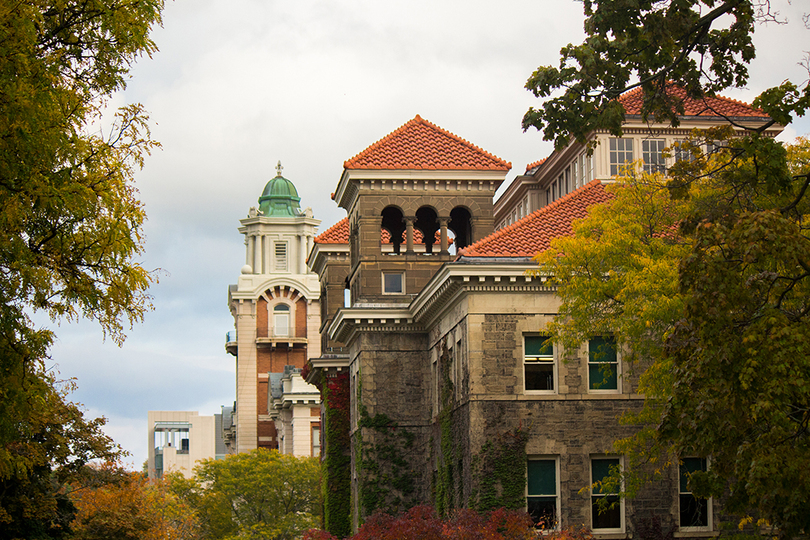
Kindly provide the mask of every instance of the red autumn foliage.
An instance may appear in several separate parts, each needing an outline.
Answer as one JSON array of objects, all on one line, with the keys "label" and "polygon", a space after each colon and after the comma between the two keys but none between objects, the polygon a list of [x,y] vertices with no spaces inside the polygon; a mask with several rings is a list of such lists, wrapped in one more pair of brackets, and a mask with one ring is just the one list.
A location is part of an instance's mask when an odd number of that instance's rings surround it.
[{"label": "red autumn foliage", "polygon": [[[531,520],[525,512],[510,510],[498,509],[486,514],[479,514],[472,510],[466,509],[456,511],[451,518],[444,520],[438,518],[433,508],[428,506],[417,506],[397,517],[382,513],[371,515],[350,540],[523,540],[537,537],[538,533],[532,526]],[[304,540],[336,540],[335,537],[324,531],[311,530],[304,534]]]}]

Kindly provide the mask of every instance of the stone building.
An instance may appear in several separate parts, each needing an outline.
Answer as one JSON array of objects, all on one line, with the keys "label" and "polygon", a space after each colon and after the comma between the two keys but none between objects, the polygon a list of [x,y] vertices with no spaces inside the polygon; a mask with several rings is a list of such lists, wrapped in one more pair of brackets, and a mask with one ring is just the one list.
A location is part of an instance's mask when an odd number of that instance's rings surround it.
[{"label": "stone building", "polygon": [[279,162],[276,176],[267,183],[258,201],[259,208],[252,207],[238,230],[245,236],[246,260],[237,283],[229,287],[229,306],[235,321],[235,331],[228,333],[226,350],[236,357],[236,400],[228,442],[234,452],[243,452],[262,447],[300,455],[317,455],[319,448],[320,424],[320,402],[317,389],[302,381],[300,373],[308,357],[320,355],[320,289],[317,275],[307,269],[306,258],[313,245],[320,221],[313,217],[311,209],[300,210],[300,199],[293,183],[281,176],[282,169]]},{"label": "stone building", "polygon": [[[414,504],[433,504],[441,512],[454,508],[526,508],[542,528],[586,524],[600,539],[627,538],[646,520],[656,518],[677,528],[677,536],[713,536],[718,528],[717,502],[692,498],[683,480],[687,472],[707,466],[704,457],[689,457],[669,470],[664,479],[604,512],[597,511],[600,501],[618,497],[589,487],[623,464],[623,458],[613,453],[613,441],[634,432],[618,422],[622,413],[640,408],[643,399],[611,335],[596,335],[575,350],[565,350],[546,338],[545,330],[558,311],[559,299],[545,277],[528,273],[537,267],[531,258],[554,238],[572,234],[572,221],[585,216],[589,206],[610,200],[604,186],[622,165],[639,157],[654,171],[668,166],[663,149],[688,134],[692,127],[707,127],[732,118],[739,125],[761,126],[769,120],[760,111],[726,98],[685,103],[686,115],[679,129],[642,125],[636,114],[639,96],[632,92],[621,97],[629,116],[624,138],[617,139],[595,132],[599,144],[591,157],[576,143],[527,168],[494,204],[492,198],[512,165],[418,116],[346,162],[333,198],[349,216],[317,237],[308,264],[321,278],[321,342],[324,354],[311,357],[304,376],[328,394],[346,397],[324,402],[324,456],[326,482],[325,523],[330,532],[344,534],[377,508],[398,511]],[[449,253],[452,239],[457,253]]]}]

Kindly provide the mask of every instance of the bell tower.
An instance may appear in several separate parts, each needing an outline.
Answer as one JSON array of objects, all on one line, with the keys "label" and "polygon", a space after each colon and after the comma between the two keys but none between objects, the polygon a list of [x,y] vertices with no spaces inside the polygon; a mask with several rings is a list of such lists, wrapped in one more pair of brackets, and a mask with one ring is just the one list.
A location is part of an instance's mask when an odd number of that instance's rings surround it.
[{"label": "bell tower", "polygon": [[348,212],[351,269],[348,277],[352,306],[409,303],[441,265],[456,258],[454,252],[494,232],[493,196],[512,165],[418,116],[344,163],[344,169],[335,194],[335,201]]}]

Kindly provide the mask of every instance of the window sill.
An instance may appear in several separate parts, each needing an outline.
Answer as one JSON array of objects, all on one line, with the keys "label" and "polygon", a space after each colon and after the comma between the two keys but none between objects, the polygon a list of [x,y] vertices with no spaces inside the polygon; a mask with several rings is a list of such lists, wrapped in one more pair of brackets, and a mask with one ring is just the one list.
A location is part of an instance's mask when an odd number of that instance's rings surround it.
[{"label": "window sill", "polygon": [[632,533],[622,532],[609,532],[603,533],[593,532],[593,538],[597,540],[619,540],[629,538],[633,538]]},{"label": "window sill", "polygon": [[694,538],[711,537],[715,537],[719,536],[719,531],[713,531],[707,528],[703,529],[690,529],[675,531],[673,536],[676,538]]}]

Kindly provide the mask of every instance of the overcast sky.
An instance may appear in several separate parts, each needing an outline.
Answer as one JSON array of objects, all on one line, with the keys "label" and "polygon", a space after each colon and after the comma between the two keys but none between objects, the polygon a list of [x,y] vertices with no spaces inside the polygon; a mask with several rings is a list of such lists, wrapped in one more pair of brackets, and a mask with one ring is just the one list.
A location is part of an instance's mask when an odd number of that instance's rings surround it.
[{"label": "overcast sky", "polygon": [[[528,164],[549,154],[552,147],[535,131],[521,132],[522,113],[537,103],[522,85],[538,65],[557,64],[560,47],[582,41],[582,3],[560,0],[505,0],[497,3],[468,0],[295,0],[175,0],[167,2],[162,26],[151,33],[161,51],[135,65],[127,90],[116,97],[113,103],[140,102],[150,111],[154,136],[164,146],[150,157],[135,179],[147,212],[145,268],[162,270],[160,283],[152,287],[155,310],[133,329],[122,349],[104,340],[97,324],[61,324],[51,358],[63,378],[76,377],[79,386],[72,399],[84,404],[90,415],[108,417],[107,433],[132,454],[126,461],[139,470],[147,455],[147,410],[195,410],[210,416],[235,400],[235,361],[224,349],[225,333],[234,326],[227,304],[227,285],[235,283],[246,257],[242,237],[236,229],[282,161],[285,176],[298,187],[302,208],[312,207],[322,231],[346,215],[329,197],[339,179],[344,162],[418,114],[513,164],[510,180]],[[758,59],[752,64],[750,87],[725,94],[748,102],[763,89],[789,78],[801,84],[808,76],[797,64],[810,46],[810,32],[801,24],[801,1],[778,6],[790,24],[757,28]],[[810,131],[810,124],[805,118],[786,133],[788,138]]]}]

